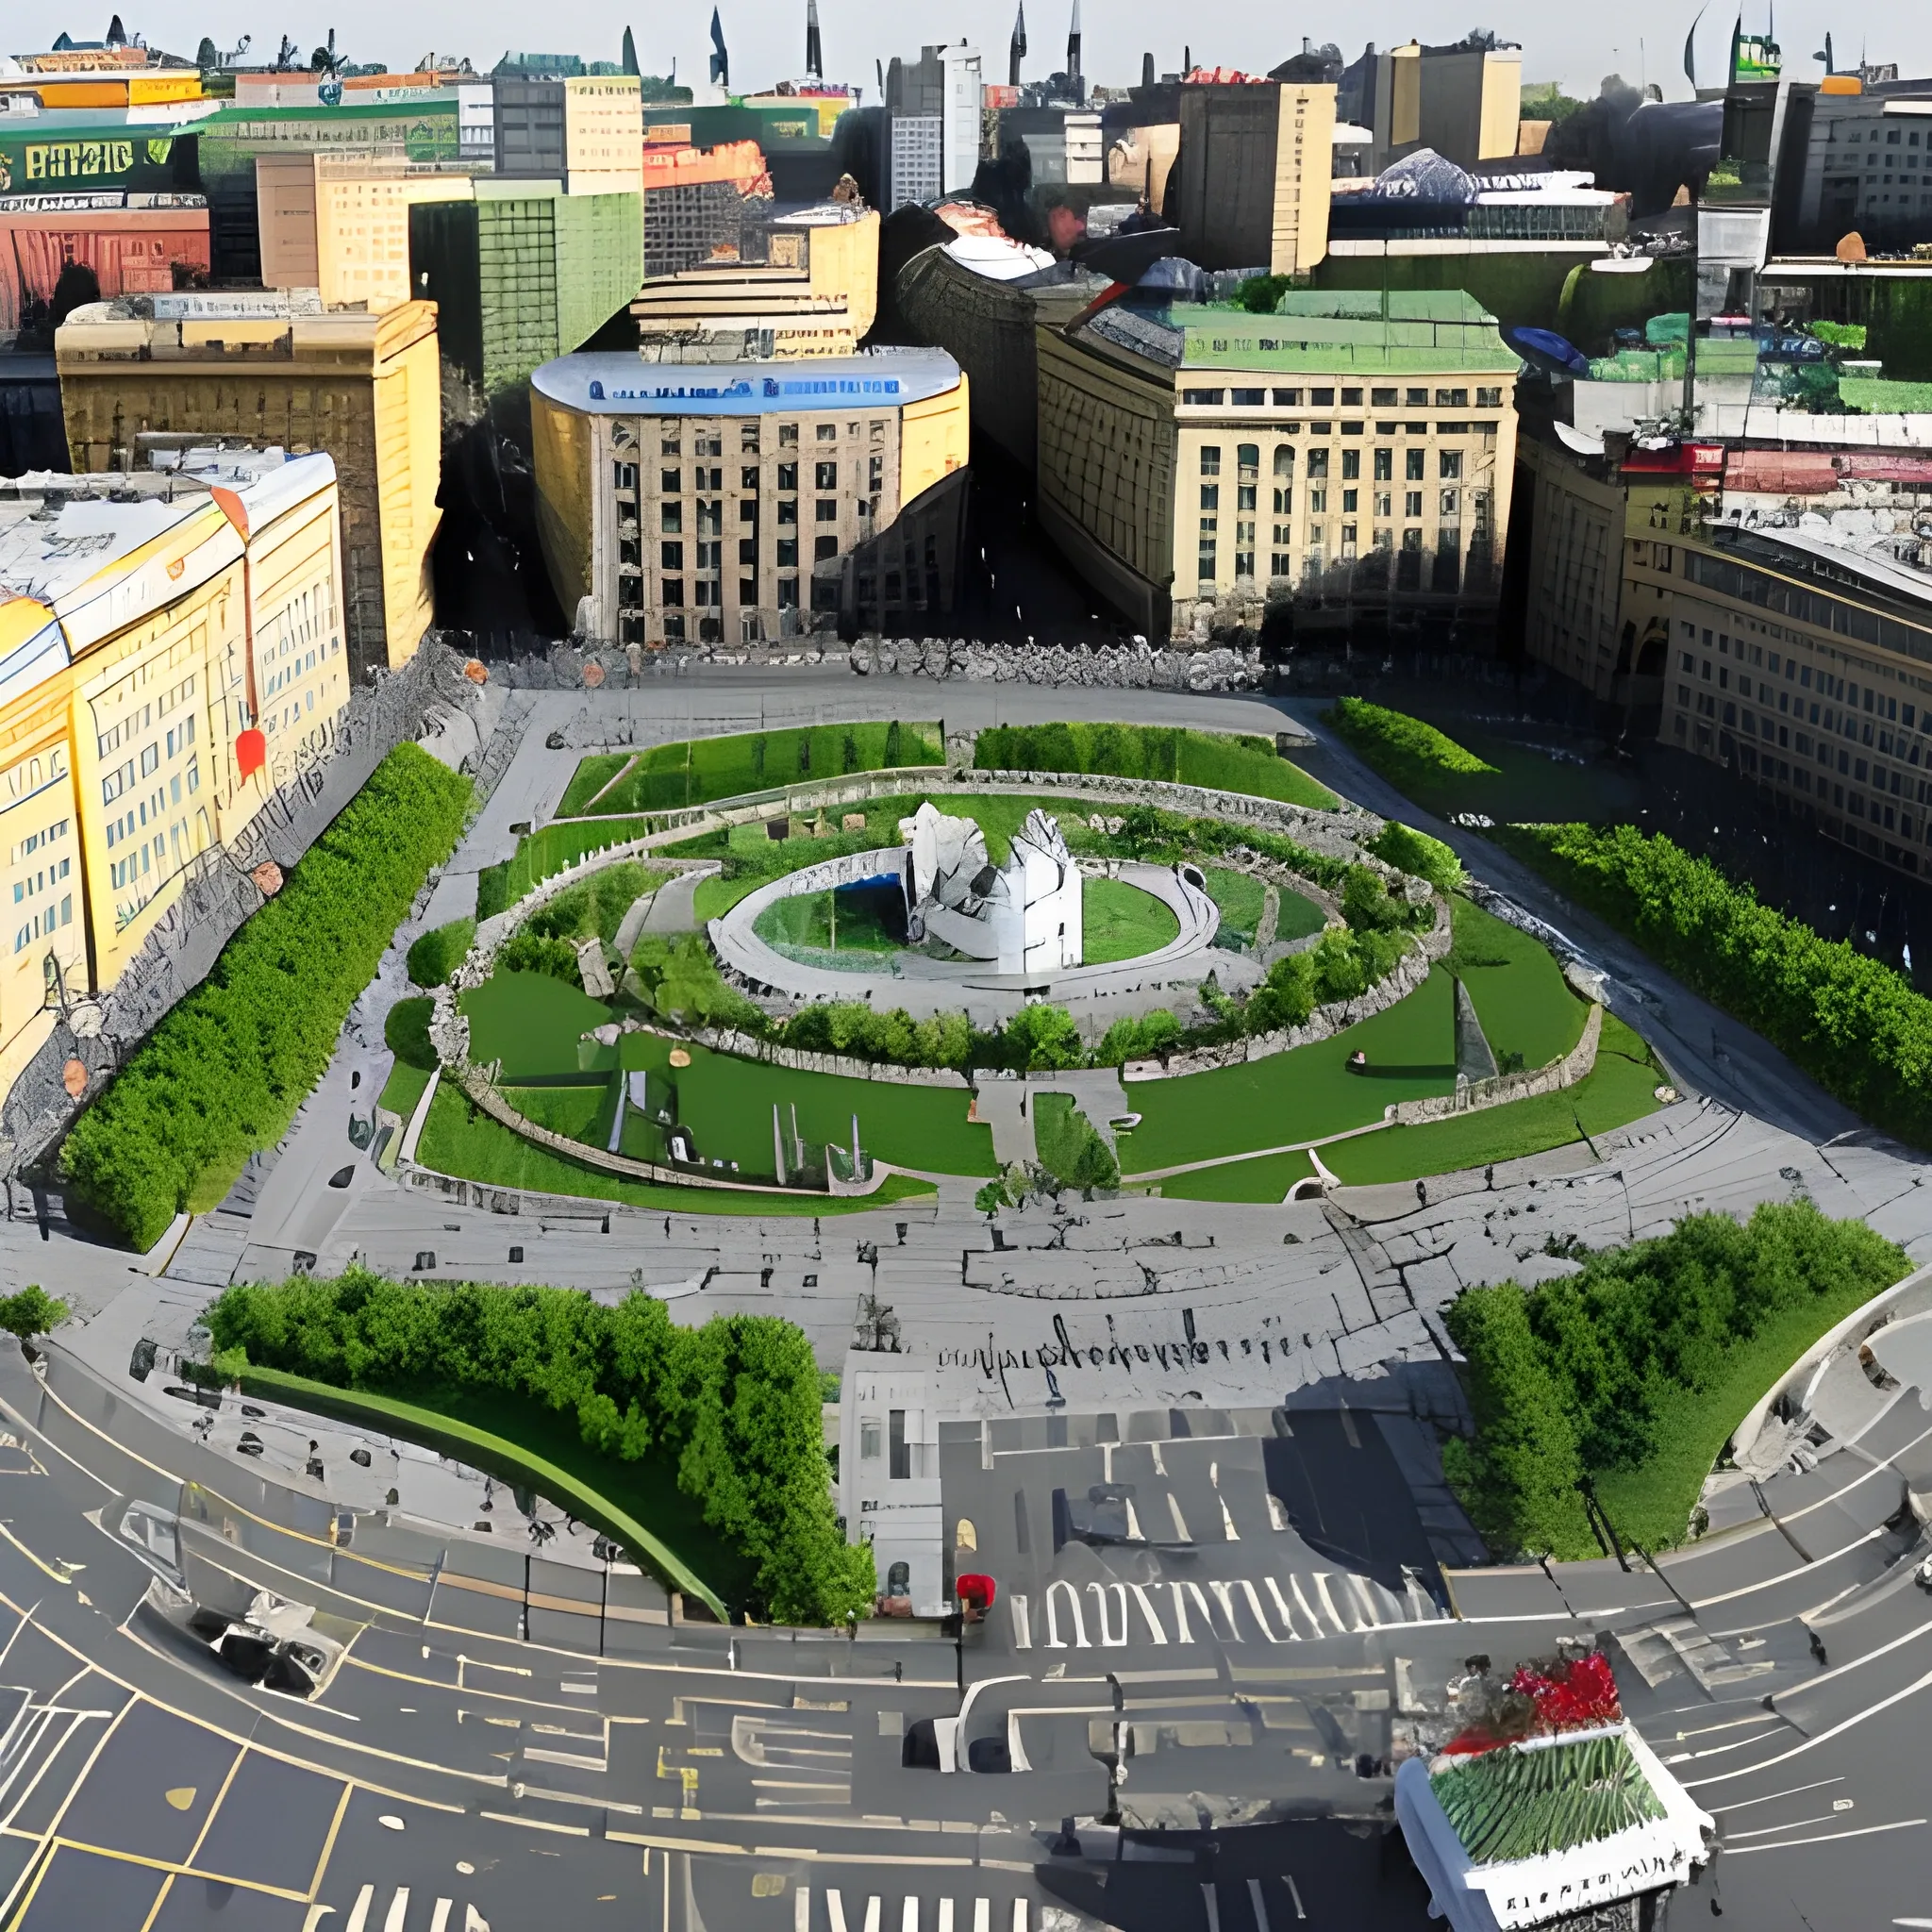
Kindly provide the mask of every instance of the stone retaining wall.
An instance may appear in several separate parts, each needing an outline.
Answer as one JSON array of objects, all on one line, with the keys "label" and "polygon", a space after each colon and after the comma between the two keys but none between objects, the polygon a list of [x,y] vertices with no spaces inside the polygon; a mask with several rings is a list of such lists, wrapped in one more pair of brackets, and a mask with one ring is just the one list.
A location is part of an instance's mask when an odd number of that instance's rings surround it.
[{"label": "stone retaining wall", "polygon": [[[624,691],[658,683],[692,664],[752,667],[843,662],[860,675],[921,675],[940,680],[1219,692],[1259,689],[1265,678],[1258,649],[1154,647],[1144,640],[1091,648],[989,643],[958,639],[934,641],[863,639],[848,648],[827,633],[752,644],[673,644],[658,650],[558,641],[546,652],[491,661],[490,677],[509,689]],[[463,634],[452,633],[451,641],[463,646]]]},{"label": "stone retaining wall", "polygon": [[816,1052],[790,1047],[732,1029],[691,1028],[687,1037],[718,1052],[795,1071],[915,1086],[968,1090],[971,1084],[964,1074],[952,1068],[930,1068],[873,1061],[850,1056]]},{"label": "stone retaining wall", "polygon": [[1391,1104],[1385,1110],[1385,1120],[1392,1124],[1416,1124],[1558,1091],[1574,1085],[1593,1070],[1599,1046],[1604,1008],[1591,1002],[1579,1042],[1568,1054],[1541,1068],[1471,1081],[1459,1076],[1453,1093]]}]

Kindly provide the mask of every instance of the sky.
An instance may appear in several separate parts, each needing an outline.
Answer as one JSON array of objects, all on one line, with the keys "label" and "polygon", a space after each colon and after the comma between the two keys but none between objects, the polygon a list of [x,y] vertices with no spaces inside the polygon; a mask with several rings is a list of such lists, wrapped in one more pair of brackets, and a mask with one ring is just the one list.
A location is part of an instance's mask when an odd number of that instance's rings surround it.
[{"label": "sky", "polygon": [[[1124,85],[1139,80],[1142,49],[1153,51],[1158,72],[1179,69],[1186,35],[1196,62],[1264,71],[1299,48],[1302,36],[1337,41],[1351,60],[1367,42],[1453,42],[1478,24],[1523,44],[1524,81],[1558,80],[1571,92],[1592,96],[1607,74],[1658,82],[1667,98],[1688,98],[1681,54],[1696,7],[1678,0],[1621,0],[1613,6],[1473,5],[1470,0],[1384,0],[1291,14],[1268,5],[1213,0],[1177,9],[1164,0],[1084,0],[1083,67],[1090,80]],[[255,35],[249,59],[272,56],[284,31],[308,48],[336,28],[339,49],[354,59],[410,70],[428,53],[465,55],[485,71],[508,48],[618,58],[624,25],[632,25],[643,69],[668,72],[675,55],[680,78],[704,78],[711,0],[630,12],[591,0],[354,0],[266,7],[259,0],[118,0],[127,31],[191,58],[204,34],[229,47],[244,30]],[[1004,81],[1013,0],[955,0],[908,10],[891,0],[820,0],[826,77],[863,86],[875,101],[874,59],[917,56],[922,42],[967,39],[983,50],[987,76]],[[1888,0],[1854,10],[1811,0],[1777,8],[1776,30],[1790,74],[1807,78],[1824,71],[1811,57],[1831,28],[1838,66],[1896,59],[1902,75],[1932,75],[1932,7]],[[803,62],[805,0],[718,0],[731,56],[734,91],[753,90],[798,74]],[[1041,77],[1062,65],[1071,0],[1031,0],[1025,75]],[[83,41],[102,36],[116,0],[87,0],[99,17],[10,7],[8,52],[28,18]],[[1712,0],[1697,35],[1700,79],[1721,74],[1737,0]],[[1765,0],[1746,0],[1746,31],[1766,26]]]}]

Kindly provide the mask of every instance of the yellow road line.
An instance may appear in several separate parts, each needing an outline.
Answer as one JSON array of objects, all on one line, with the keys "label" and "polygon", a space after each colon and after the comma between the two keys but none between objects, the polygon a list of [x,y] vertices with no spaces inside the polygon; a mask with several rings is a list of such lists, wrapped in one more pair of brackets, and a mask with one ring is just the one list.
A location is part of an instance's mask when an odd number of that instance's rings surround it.
[{"label": "yellow road line", "polygon": [[313,1902],[317,1895],[351,1798],[354,1787],[345,1779],[306,1895],[308,1901]]}]

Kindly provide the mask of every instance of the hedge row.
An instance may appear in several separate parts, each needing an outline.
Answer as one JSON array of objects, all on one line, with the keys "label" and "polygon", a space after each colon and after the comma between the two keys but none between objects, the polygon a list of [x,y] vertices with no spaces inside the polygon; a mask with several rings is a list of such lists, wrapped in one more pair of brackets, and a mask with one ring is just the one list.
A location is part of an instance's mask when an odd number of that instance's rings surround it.
[{"label": "hedge row", "polygon": [[1631,826],[1559,825],[1499,827],[1500,841],[1534,864],[1558,886],[1625,932],[1692,988],[1774,1043],[1823,1086],[1869,1121],[1932,1149],[1932,1004],[1892,969],[1774,910],[1705,859],[1691,856],[1662,835],[1647,835]]},{"label": "hedge row", "polygon": [[1497,770],[1436,727],[1410,715],[1355,697],[1341,697],[1326,716],[1338,735],[1384,773],[1404,768],[1423,767],[1439,774],[1474,775]]},{"label": "hedge row", "polygon": [[800,1624],[834,1624],[869,1607],[876,1588],[871,1548],[846,1544],[833,1510],[823,1438],[819,1372],[803,1331],[776,1316],[717,1316],[696,1328],[678,1328],[656,1297],[635,1292],[613,1308],[584,1293],[552,1288],[406,1284],[356,1269],[340,1277],[228,1288],[207,1313],[219,1372],[236,1375],[246,1365],[274,1368],[341,1387],[409,1395],[418,1402],[439,1383],[517,1395],[574,1416],[586,1445],[621,1462],[656,1455],[675,1461],[678,1489],[701,1503],[706,1522],[753,1560],[759,1619]]},{"label": "hedge row", "polygon": [[1513,1283],[1465,1290],[1445,1312],[1446,1327],[1465,1357],[1475,1439],[1444,1444],[1444,1467],[1478,1530],[1501,1554],[1585,1557],[1604,1553],[1590,1521],[1584,1489],[1589,1484],[1620,1539],[1648,1545],[1683,1541],[1706,1474],[1748,1407],[1815,1338],[1909,1271],[1906,1254],[1857,1221],[1829,1221],[1809,1202],[1761,1205],[1743,1226],[1723,1213],[1687,1217],[1666,1237],[1588,1256],[1580,1274],[1527,1291]]},{"label": "hedge row", "polygon": [[1272,740],[1260,736],[1200,732],[1178,727],[1056,722],[1039,724],[991,726],[978,732],[974,763],[981,771],[1027,771],[1101,774],[1172,782],[1261,796],[1317,808],[1333,808],[1335,796],[1279,756]]},{"label": "hedge row", "polygon": [[152,1246],[178,1210],[204,1211],[223,1198],[251,1154],[275,1144],[326,1066],[350,1006],[369,980],[431,867],[450,855],[472,800],[472,785],[411,743],[396,747],[289,875],[284,887],[231,938],[208,981],[175,1007],[70,1132],[61,1153],[62,1173],[77,1200],[138,1248]]}]

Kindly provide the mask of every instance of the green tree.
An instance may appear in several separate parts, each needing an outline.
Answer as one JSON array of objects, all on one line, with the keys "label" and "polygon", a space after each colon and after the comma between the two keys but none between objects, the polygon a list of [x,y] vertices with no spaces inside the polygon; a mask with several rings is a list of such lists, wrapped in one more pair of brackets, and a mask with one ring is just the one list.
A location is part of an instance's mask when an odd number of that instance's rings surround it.
[{"label": "green tree", "polygon": [[38,1284],[30,1284],[12,1295],[0,1298],[0,1329],[26,1341],[36,1335],[49,1333],[67,1319],[70,1311],[64,1301],[47,1296]]},{"label": "green tree", "polygon": [[1079,1066],[1085,1056],[1077,1026],[1065,1008],[1043,1003],[1025,1006],[1006,1024],[1005,1037],[1019,1064],[1028,1071],[1060,1070]]},{"label": "green tree", "polygon": [[1473,1443],[1446,1443],[1444,1464],[1479,1532],[1497,1549],[1522,1555],[1572,1554],[1591,1541],[1578,1484],[1582,1474],[1574,1426],[1527,1317],[1524,1290],[1512,1283],[1466,1290],[1452,1305],[1445,1319],[1451,1335],[1468,1360],[1467,1386],[1476,1433]]}]

